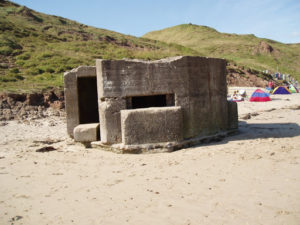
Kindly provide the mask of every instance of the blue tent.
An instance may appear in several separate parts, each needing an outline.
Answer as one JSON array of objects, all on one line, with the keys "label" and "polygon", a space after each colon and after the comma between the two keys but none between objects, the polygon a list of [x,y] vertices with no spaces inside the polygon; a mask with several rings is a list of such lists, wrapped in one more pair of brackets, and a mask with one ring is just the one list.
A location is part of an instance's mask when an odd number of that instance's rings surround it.
[{"label": "blue tent", "polygon": [[286,87],[280,86],[274,89],[273,94],[291,94],[291,93]]}]

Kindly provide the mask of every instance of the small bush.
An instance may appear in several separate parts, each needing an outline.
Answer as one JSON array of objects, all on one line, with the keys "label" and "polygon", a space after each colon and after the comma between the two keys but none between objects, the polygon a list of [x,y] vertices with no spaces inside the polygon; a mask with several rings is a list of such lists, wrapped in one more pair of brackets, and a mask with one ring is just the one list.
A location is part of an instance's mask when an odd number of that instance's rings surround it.
[{"label": "small bush", "polygon": [[45,72],[43,69],[39,68],[29,68],[26,72],[27,74],[32,75],[37,75],[41,74]]},{"label": "small bush", "polygon": [[50,73],[54,73],[56,71],[50,66],[43,66],[39,67],[41,73],[46,72]]},{"label": "small bush", "polygon": [[23,65],[24,68],[30,68],[28,69],[36,67],[39,65],[35,62],[33,62],[30,60],[26,61],[22,61],[24,62]]},{"label": "small bush", "polygon": [[67,21],[61,18],[59,18],[60,23],[65,25],[66,23],[67,25]]},{"label": "small bush", "polygon": [[20,72],[18,68],[13,68],[8,71],[11,73],[16,74]]},{"label": "small bush", "polygon": [[0,47],[8,47],[12,49],[22,49],[22,46],[18,44],[16,40],[12,36],[6,37],[3,35],[1,35],[0,38]]},{"label": "small bush", "polygon": [[66,68],[66,70],[70,70],[74,68],[73,66],[68,65],[64,68]]},{"label": "small bush", "polygon": [[42,76],[37,76],[36,78],[39,80],[44,80],[46,79]]},{"label": "small bush", "polygon": [[61,66],[56,69],[56,73],[59,73],[67,71],[63,66]]},{"label": "small bush", "polygon": [[17,60],[26,60],[30,59],[31,55],[29,53],[25,53],[16,57]]},{"label": "small bush", "polygon": [[45,59],[53,57],[53,53],[44,53],[40,56],[44,59]]},{"label": "small bush", "polygon": [[53,73],[56,71],[52,68],[48,68],[47,67],[46,72]]},{"label": "small bush", "polygon": [[25,6],[21,6],[19,7],[18,7],[16,11],[17,13],[21,13],[25,8]]},{"label": "small bush", "polygon": [[23,76],[19,75],[15,75],[14,77],[19,80],[24,80],[25,78]]},{"label": "small bush", "polygon": [[12,54],[13,53],[13,49],[11,47],[7,46],[2,46],[4,47],[0,47],[0,55],[8,56]]},{"label": "small bush", "polygon": [[45,72],[42,68],[38,68],[38,73],[41,74]]},{"label": "small bush", "polygon": [[0,68],[2,69],[6,69],[10,66],[6,63],[0,63]]},{"label": "small bush", "polygon": [[4,77],[0,76],[0,82],[15,82],[18,80],[16,78],[12,77],[2,76]]},{"label": "small bush", "polygon": [[13,14],[15,12],[15,8],[6,8],[5,10],[7,14]]}]

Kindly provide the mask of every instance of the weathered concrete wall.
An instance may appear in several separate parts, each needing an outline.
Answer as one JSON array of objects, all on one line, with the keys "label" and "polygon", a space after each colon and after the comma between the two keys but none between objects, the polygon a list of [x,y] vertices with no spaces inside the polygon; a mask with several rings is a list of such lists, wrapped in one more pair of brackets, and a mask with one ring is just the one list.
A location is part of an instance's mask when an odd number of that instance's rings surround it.
[{"label": "weathered concrete wall", "polygon": [[183,128],[183,119],[181,107],[162,107],[160,108],[148,108],[128,110],[121,110],[121,119],[122,139],[122,143],[126,145],[138,144],[153,143],[164,142],[179,141],[183,140],[182,126]]},{"label": "weathered concrete wall", "polygon": [[124,109],[126,109],[126,100],[121,98],[117,98],[109,99],[111,98],[107,98],[103,101],[99,100],[99,112],[101,120],[100,123],[100,127],[101,141],[106,144],[119,143],[122,141],[121,126],[121,119],[120,111]]},{"label": "weathered concrete wall", "polygon": [[[117,60],[96,60],[96,64],[99,102],[103,102],[105,99],[124,98],[132,96],[138,96],[160,94],[175,94],[175,106],[181,106],[183,114],[183,132],[184,138],[189,138],[201,135],[212,134],[222,130],[226,130],[228,126],[228,120],[227,91],[225,70],[226,60],[200,57],[193,57],[185,56],[183,57],[177,57],[155,61]],[[111,129],[107,126],[107,134],[116,132],[116,128]],[[100,115],[103,115],[103,107],[100,106]],[[101,141],[103,132],[101,128]]]},{"label": "weathered concrete wall", "polygon": [[238,129],[238,109],[237,104],[236,102],[228,101],[228,129]]},{"label": "weathered concrete wall", "polygon": [[67,133],[72,137],[74,136],[73,131],[76,126],[79,125],[79,114],[78,97],[77,78],[80,77],[91,77],[89,76],[95,77],[96,75],[96,67],[92,66],[81,66],[77,68],[76,68],[71,71],[64,74],[64,84],[65,102],[65,106],[67,117]]}]

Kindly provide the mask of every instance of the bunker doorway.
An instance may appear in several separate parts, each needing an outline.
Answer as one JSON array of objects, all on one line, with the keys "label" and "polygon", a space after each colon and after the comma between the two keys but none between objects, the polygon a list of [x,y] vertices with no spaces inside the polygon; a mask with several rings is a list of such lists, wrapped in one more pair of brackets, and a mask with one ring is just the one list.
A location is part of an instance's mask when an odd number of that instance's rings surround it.
[{"label": "bunker doorway", "polygon": [[97,82],[96,77],[79,77],[77,81],[78,98],[79,112],[79,122],[80,124],[93,123],[99,123],[98,101],[97,92]]}]

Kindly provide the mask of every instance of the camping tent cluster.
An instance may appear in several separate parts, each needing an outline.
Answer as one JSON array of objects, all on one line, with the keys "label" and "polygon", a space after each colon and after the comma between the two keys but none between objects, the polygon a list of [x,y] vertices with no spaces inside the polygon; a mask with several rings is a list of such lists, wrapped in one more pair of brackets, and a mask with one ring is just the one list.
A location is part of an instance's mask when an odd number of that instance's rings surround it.
[{"label": "camping tent cluster", "polygon": [[260,89],[256,89],[252,94],[249,100],[249,101],[254,102],[264,102],[271,101],[270,94],[270,93],[276,95],[281,94],[279,95],[286,94],[299,93],[299,91],[296,87],[291,84],[290,83],[289,87],[280,86],[275,88],[274,90],[267,90],[271,92],[269,93],[267,93]]}]

